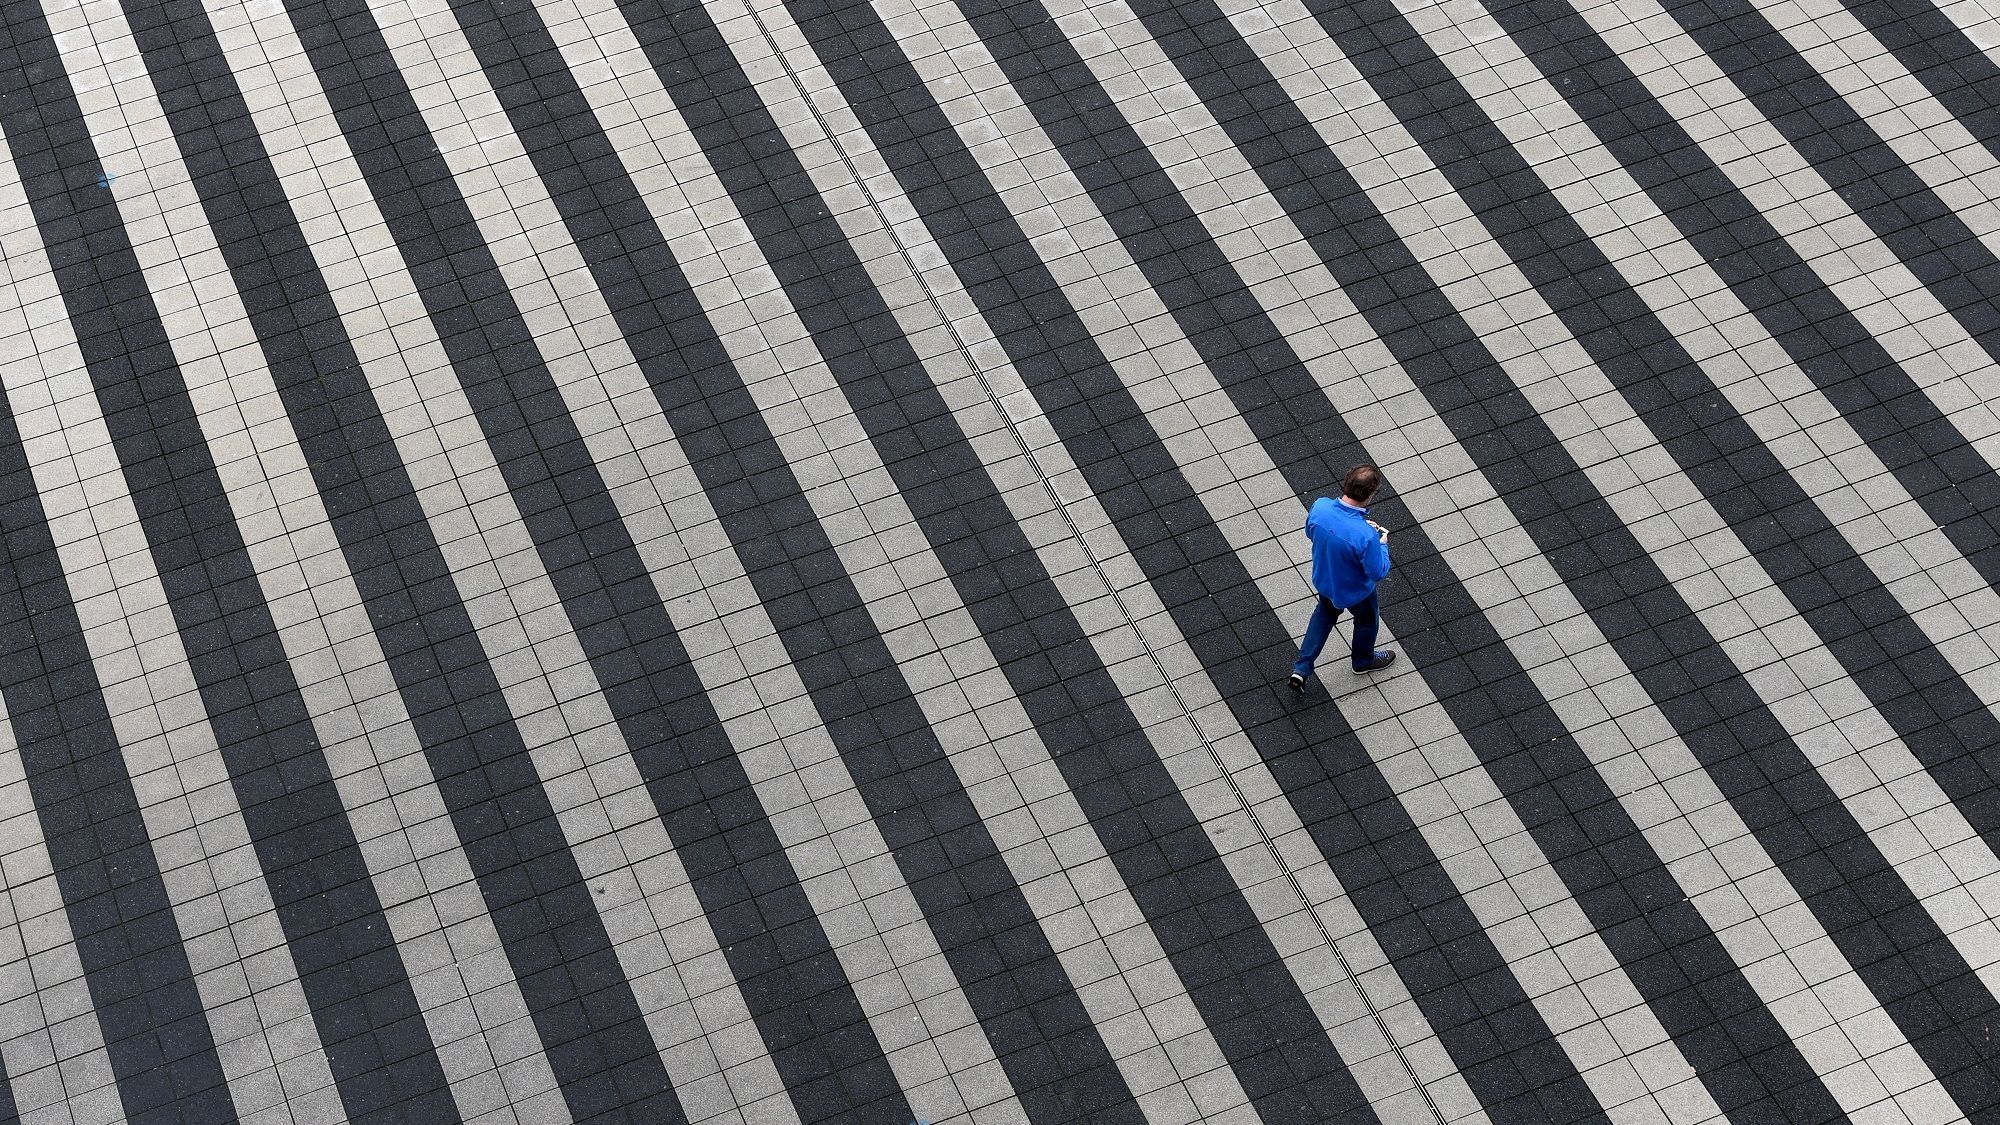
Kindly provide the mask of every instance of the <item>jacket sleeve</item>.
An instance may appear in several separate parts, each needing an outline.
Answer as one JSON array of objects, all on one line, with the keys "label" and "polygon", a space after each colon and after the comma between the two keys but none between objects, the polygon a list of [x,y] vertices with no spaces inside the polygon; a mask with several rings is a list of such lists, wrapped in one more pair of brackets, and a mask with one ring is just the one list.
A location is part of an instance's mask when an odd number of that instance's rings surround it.
[{"label": "jacket sleeve", "polygon": [[1361,559],[1364,571],[1371,582],[1378,582],[1390,572],[1390,559],[1387,545],[1379,538],[1372,538]]}]

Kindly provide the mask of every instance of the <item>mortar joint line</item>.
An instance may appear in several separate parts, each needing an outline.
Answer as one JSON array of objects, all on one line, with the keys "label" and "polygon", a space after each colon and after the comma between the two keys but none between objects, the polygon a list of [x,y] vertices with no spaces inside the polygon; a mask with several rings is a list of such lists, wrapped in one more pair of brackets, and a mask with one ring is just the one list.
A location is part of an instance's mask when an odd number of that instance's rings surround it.
[{"label": "mortar joint line", "polygon": [[752,0],[740,1],[819,128],[840,158],[850,181],[857,187],[962,358],[1042,486],[1054,508],[1123,618],[1138,638],[1146,654],[1253,828],[1313,922],[1341,971],[1363,1003],[1384,1041],[1391,1047],[1414,1088],[1420,1093],[1438,1125],[1448,1125],[1447,1119],[1380,1010],[1364,988],[1318,907],[1312,902],[1296,872],[1285,859],[1153,645],[1081,529],[1040,461],[996,392],[985,368],[980,364],[873,191]]}]

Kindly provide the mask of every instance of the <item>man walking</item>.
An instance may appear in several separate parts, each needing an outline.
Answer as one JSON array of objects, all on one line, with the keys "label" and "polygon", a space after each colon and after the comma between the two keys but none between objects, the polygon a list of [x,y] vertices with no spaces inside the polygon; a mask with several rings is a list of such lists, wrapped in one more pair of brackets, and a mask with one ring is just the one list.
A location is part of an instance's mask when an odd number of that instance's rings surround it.
[{"label": "man walking", "polygon": [[1379,490],[1383,479],[1374,465],[1362,464],[1350,469],[1342,479],[1340,499],[1321,497],[1312,504],[1304,529],[1312,545],[1312,584],[1319,598],[1300,646],[1300,653],[1287,685],[1300,694],[1342,610],[1354,615],[1351,666],[1356,676],[1387,667],[1396,660],[1396,652],[1373,648],[1379,627],[1376,585],[1389,572],[1388,531],[1367,518],[1368,505]]}]

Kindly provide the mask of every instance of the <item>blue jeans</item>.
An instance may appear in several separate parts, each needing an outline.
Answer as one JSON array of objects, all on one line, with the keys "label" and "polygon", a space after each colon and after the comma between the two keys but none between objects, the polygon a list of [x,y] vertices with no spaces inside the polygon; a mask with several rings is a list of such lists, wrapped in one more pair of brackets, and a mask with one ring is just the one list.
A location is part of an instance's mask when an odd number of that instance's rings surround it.
[{"label": "blue jeans", "polygon": [[[1293,672],[1303,677],[1309,675],[1343,609],[1320,595],[1300,646],[1300,655]],[[1351,653],[1352,665],[1358,670],[1372,663],[1379,626],[1377,594],[1371,592],[1367,598],[1345,609],[1355,618]]]}]

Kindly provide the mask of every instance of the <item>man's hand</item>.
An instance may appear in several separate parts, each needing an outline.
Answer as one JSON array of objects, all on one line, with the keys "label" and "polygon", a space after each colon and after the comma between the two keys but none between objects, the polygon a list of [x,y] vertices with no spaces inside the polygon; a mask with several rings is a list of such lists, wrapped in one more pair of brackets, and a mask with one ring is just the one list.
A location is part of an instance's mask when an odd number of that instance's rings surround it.
[{"label": "man's hand", "polygon": [[1381,525],[1372,520],[1368,520],[1368,525],[1377,532],[1381,541],[1385,544],[1389,535],[1388,530]]}]

